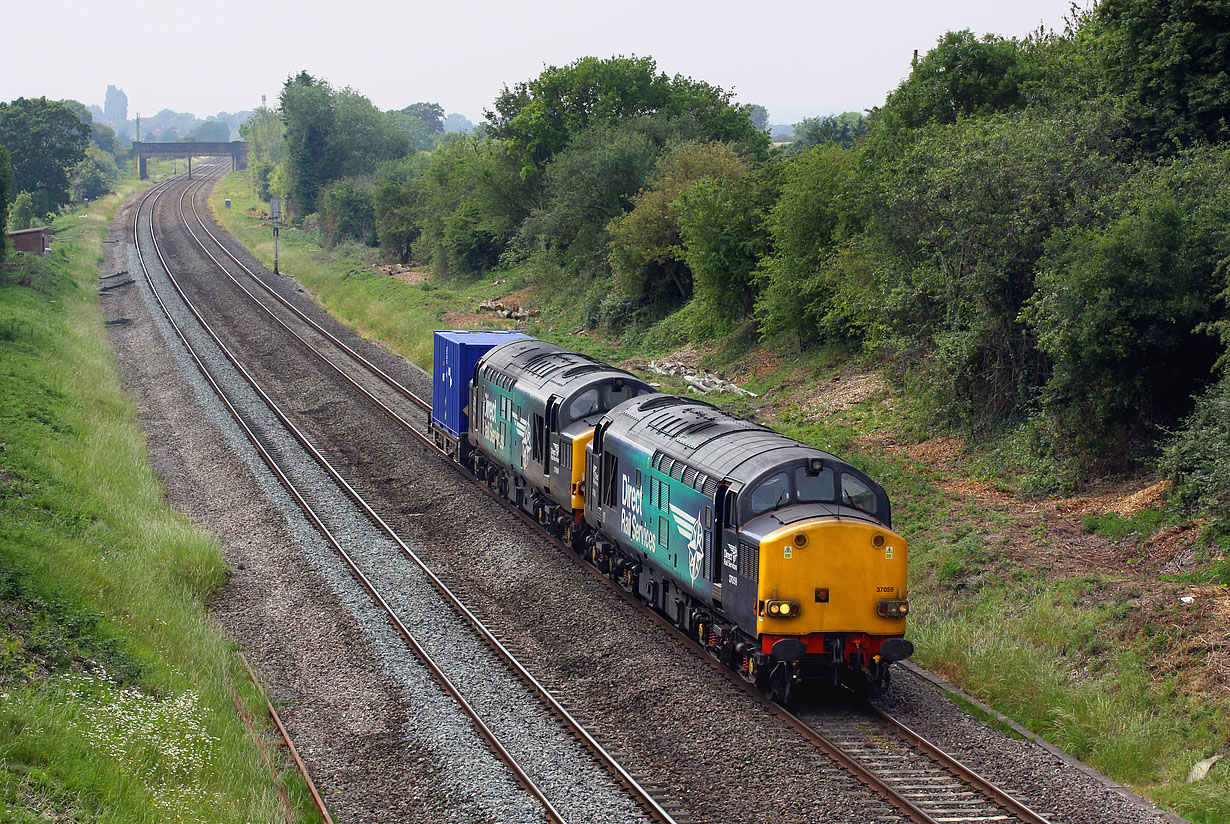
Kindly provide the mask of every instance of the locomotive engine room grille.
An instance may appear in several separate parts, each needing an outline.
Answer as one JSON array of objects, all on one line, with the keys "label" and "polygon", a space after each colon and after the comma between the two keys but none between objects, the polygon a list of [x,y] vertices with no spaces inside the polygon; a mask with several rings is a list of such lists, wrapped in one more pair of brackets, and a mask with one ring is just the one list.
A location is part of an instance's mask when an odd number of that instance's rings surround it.
[{"label": "locomotive engine room grille", "polygon": [[759,551],[755,545],[745,542],[740,542],[738,548],[738,563],[740,576],[749,581],[758,581]]},{"label": "locomotive engine room grille", "polygon": [[704,579],[708,581],[713,581],[713,535],[712,531],[705,529],[703,533],[703,571]]}]

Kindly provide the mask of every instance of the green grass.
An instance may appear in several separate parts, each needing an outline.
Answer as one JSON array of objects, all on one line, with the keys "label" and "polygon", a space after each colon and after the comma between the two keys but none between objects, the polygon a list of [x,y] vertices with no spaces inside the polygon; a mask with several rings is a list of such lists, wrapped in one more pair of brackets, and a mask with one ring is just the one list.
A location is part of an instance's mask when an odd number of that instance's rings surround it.
[{"label": "green grass", "polygon": [[[237,713],[228,684],[234,683],[247,710],[260,717],[264,709],[232,649],[208,619],[205,605],[226,579],[218,543],[168,507],[148,460],[134,405],[124,393],[104,329],[96,289],[103,234],[117,204],[138,186],[123,180],[120,193],[56,221],[52,260],[12,256],[0,277],[0,612],[0,822],[34,822],[48,819],[99,822],[245,822],[282,820],[278,788]],[[289,786],[298,808],[307,810],[298,776],[278,779]]]},{"label": "green grass", "polygon": [[[1024,525],[1016,516],[962,501],[941,489],[945,474],[985,481],[1001,490],[1053,490],[1071,487],[1033,447],[1040,437],[1036,421],[999,435],[995,442],[969,447],[943,472],[896,451],[860,446],[876,432],[924,440],[934,435],[933,416],[920,414],[919,387],[907,388],[889,406],[876,397],[843,412],[817,417],[788,409],[769,424],[780,431],[845,458],[878,479],[891,495],[895,528],[910,540],[912,616],[910,631],[919,663],[943,674],[1001,712],[1114,777],[1197,822],[1230,822],[1230,765],[1221,761],[1204,781],[1190,785],[1184,780],[1191,765],[1230,742],[1230,709],[1224,697],[1189,694],[1154,670],[1157,657],[1177,639],[1136,625],[1141,619],[1110,579],[1067,577],[1014,560],[1004,549],[1014,529],[1035,538],[1041,552],[1062,553],[1062,547],[1050,548],[1043,524]],[[533,284],[541,314],[522,326],[527,332],[608,361],[660,357],[688,343],[689,308],[658,321],[632,324],[616,338],[608,334],[574,335],[587,313],[605,297],[599,287],[580,288],[557,273],[524,264],[477,280],[412,286],[370,273],[374,253],[347,246],[339,257],[322,254],[312,238],[288,231],[281,258],[283,271],[291,271],[332,315],[427,367],[430,360],[430,330],[441,326],[446,314]],[[266,261],[272,258],[272,236],[241,210],[260,207],[242,175],[231,175],[214,190],[213,205],[229,229]],[[760,392],[787,388],[801,380],[828,381],[864,356],[833,348],[781,359],[781,369],[763,375],[747,388]],[[1148,510],[1126,517],[1111,515],[1090,519],[1085,528],[1114,541],[1138,541],[1165,522],[1165,515]],[[706,355],[708,368],[737,365],[756,340],[742,328]],[[757,401],[712,395],[707,399],[741,415],[756,412]],[[1193,580],[1230,582],[1230,561],[1195,572]],[[221,211],[221,197],[232,197],[235,209]],[[662,391],[685,391],[664,377]]]},{"label": "green grass", "polygon": [[1166,521],[1166,513],[1160,510],[1144,509],[1127,516],[1123,516],[1113,512],[1100,515],[1087,515],[1084,519],[1084,531],[1105,537],[1116,544],[1125,540],[1139,541],[1146,538]]}]

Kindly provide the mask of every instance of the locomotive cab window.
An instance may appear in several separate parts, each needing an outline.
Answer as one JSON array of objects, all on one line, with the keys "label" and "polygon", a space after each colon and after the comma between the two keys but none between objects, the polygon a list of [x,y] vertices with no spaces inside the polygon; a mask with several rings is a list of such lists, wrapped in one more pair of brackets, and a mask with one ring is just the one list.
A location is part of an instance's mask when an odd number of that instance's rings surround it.
[{"label": "locomotive cab window", "polygon": [[582,419],[596,413],[599,409],[599,387],[591,387],[571,401],[568,408],[567,418],[570,422]]},{"label": "locomotive cab window", "polygon": [[750,498],[751,515],[756,516],[789,502],[790,496],[789,476],[784,472],[779,472],[763,482],[752,491]]},{"label": "locomotive cab window", "polygon": [[863,482],[851,474],[843,473],[842,481],[841,503],[864,511],[874,515],[877,511],[877,502],[875,493]]},{"label": "locomotive cab window", "polygon": [[641,391],[641,387],[622,382],[616,384],[612,383],[603,385],[603,410],[610,410],[621,403],[638,395]]},{"label": "locomotive cab window", "polygon": [[813,473],[808,467],[797,467],[794,472],[794,477],[796,497],[799,503],[821,503],[834,501],[834,471],[826,466],[817,473]]}]

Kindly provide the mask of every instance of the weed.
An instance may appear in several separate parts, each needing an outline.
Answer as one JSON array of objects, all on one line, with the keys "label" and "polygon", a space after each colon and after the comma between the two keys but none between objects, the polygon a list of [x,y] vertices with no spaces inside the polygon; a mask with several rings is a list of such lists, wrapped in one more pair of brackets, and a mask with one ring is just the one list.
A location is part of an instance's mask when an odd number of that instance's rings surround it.
[{"label": "weed", "polygon": [[1126,516],[1111,512],[1100,515],[1086,515],[1083,520],[1084,529],[1088,533],[1098,534],[1116,543],[1128,540],[1138,542],[1146,538],[1167,520],[1167,514],[1161,510],[1144,509]]}]

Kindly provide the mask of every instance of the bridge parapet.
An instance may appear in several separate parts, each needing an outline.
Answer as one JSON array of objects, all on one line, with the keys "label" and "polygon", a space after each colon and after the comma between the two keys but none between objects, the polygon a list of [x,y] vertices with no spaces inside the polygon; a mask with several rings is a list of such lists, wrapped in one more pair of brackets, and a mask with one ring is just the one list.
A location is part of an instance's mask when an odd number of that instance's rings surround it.
[{"label": "bridge parapet", "polygon": [[247,169],[249,144],[245,141],[213,142],[200,141],[192,142],[148,142],[134,141],[132,147],[138,162],[139,179],[147,179],[147,158],[157,156],[187,157],[198,156],[230,156],[232,160],[232,169]]}]

